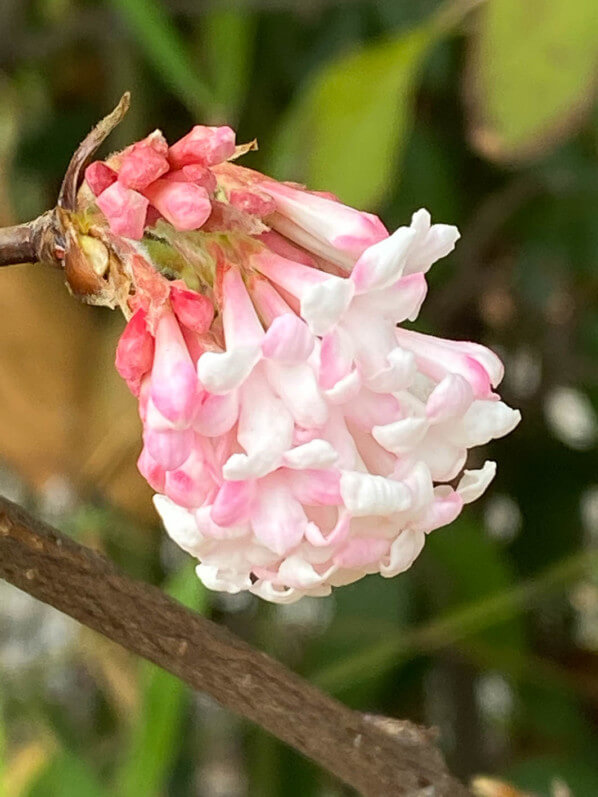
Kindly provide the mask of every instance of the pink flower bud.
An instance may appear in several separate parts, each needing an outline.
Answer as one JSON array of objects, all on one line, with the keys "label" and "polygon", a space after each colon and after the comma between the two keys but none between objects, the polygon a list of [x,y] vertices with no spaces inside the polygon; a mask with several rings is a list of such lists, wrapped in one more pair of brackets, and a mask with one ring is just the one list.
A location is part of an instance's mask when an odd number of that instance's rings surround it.
[{"label": "pink flower bud", "polygon": [[137,464],[139,471],[153,489],[159,493],[164,493],[166,481],[166,472],[165,468],[157,463],[152,457],[146,447],[144,447],[138,459]]},{"label": "pink flower bud", "polygon": [[154,340],[146,325],[147,314],[142,308],[134,313],[121,336],[117,347],[115,364],[118,372],[127,382],[138,383],[151,370],[154,357]]},{"label": "pink flower bud", "polygon": [[276,204],[273,198],[267,194],[258,190],[234,189],[229,192],[229,203],[244,212],[262,217],[264,217],[272,213],[276,210]]},{"label": "pink flower bud", "polygon": [[214,310],[212,302],[206,297],[193,291],[173,285],[171,289],[170,298],[172,307],[180,323],[189,329],[197,333],[203,333],[208,331],[211,325],[214,315]]},{"label": "pink flower bud", "polygon": [[168,155],[172,168],[178,169],[190,164],[198,164],[206,166],[211,166],[227,159],[233,155],[235,150],[235,132],[229,127],[208,127],[197,124],[190,132],[170,147]]},{"label": "pink flower bud", "polygon": [[107,218],[113,233],[122,236],[138,240],[142,238],[146,219],[147,210],[149,203],[145,197],[131,189],[127,188],[117,181],[105,189],[97,198],[97,205]]},{"label": "pink flower bud", "polygon": [[190,230],[199,229],[211,214],[211,204],[207,191],[202,187],[193,183],[181,182],[159,179],[150,184],[144,191],[145,195],[162,216],[178,230]]},{"label": "pink flower bud", "polygon": [[151,145],[139,145],[134,147],[123,156],[117,179],[125,186],[142,192],[153,182],[169,170],[169,163],[165,156],[156,151]]},{"label": "pink flower bud", "polygon": [[151,376],[151,397],[152,401],[161,414],[174,424],[182,428],[191,423],[196,410],[196,402],[198,387],[196,372],[179,327],[174,315],[166,311],[157,322],[155,352]]},{"label": "pink flower bud", "polygon": [[180,467],[187,459],[192,451],[193,443],[193,431],[189,429],[179,430],[173,429],[161,430],[145,429],[144,440],[149,456],[166,471],[171,471]]},{"label": "pink flower bud", "polygon": [[217,186],[217,181],[215,176],[210,169],[199,164],[190,164],[177,170],[171,171],[164,178],[176,182],[191,182],[203,187],[210,194],[214,192]]},{"label": "pink flower bud", "polygon": [[118,176],[117,173],[102,161],[94,161],[85,170],[85,178],[91,190],[95,196],[99,196],[102,192],[116,181]]}]

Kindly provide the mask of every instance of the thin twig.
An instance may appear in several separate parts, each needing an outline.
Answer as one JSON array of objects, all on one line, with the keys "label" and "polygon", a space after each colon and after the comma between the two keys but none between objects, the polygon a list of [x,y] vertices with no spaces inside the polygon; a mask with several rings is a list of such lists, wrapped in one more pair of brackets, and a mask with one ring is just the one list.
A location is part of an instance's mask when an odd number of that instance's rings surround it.
[{"label": "thin twig", "polygon": [[56,531],[6,499],[0,498],[0,577],[184,680],[193,688],[208,693],[222,705],[257,724],[327,769],[366,797],[386,797],[427,793],[445,797],[462,797],[470,792],[449,774],[430,732],[408,722],[390,721],[382,723],[359,714],[325,694],[266,655],[254,649],[217,624],[187,610],[158,589],[120,573],[109,560]]}]

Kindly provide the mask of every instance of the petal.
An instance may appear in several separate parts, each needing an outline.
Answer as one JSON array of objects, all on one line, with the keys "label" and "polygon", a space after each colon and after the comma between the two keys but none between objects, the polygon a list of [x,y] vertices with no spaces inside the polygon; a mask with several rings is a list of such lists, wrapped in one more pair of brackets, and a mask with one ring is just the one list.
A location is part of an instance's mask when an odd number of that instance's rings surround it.
[{"label": "petal", "polygon": [[192,130],[169,148],[168,157],[172,167],[176,169],[181,168],[187,165],[196,163],[209,166],[217,164],[231,157],[235,150],[235,133],[230,127],[226,126],[215,127],[196,125]]},{"label": "petal", "polygon": [[210,194],[216,190],[217,186],[217,180],[213,172],[208,168],[199,164],[190,164],[178,169],[172,170],[164,175],[164,179],[179,182],[191,182],[201,186]]},{"label": "petal", "polygon": [[430,225],[430,213],[426,209],[421,209],[413,214],[411,226],[418,233],[417,238],[411,248],[405,270],[406,275],[419,272],[426,273],[432,264],[452,251],[460,235],[458,229],[452,225],[438,224]]},{"label": "petal", "polygon": [[[212,506],[204,506],[197,509],[194,514],[197,527],[202,535],[213,540],[226,541],[234,545],[234,541],[248,536],[250,529],[247,523],[241,522],[235,525],[221,526],[213,521],[211,516]],[[227,551],[226,547],[222,546],[220,553],[222,557],[231,567],[235,565],[230,555],[231,551]],[[243,562],[243,552],[242,543],[239,543],[239,547],[237,551],[237,559]],[[218,548],[211,548],[211,554],[218,550]],[[210,559],[218,558],[211,555]]]},{"label": "petal", "polygon": [[272,285],[268,279],[259,274],[252,274],[247,281],[247,289],[251,296],[252,301],[255,307],[266,326],[270,326],[277,317],[283,315],[294,312],[290,306],[282,297],[277,289]]},{"label": "petal", "polygon": [[333,558],[334,563],[340,567],[353,569],[360,568],[372,563],[377,562],[387,553],[391,542],[387,539],[373,537],[365,538],[354,537],[347,540]]},{"label": "petal", "polygon": [[363,517],[369,515],[388,515],[398,512],[404,511],[410,507],[412,499],[411,492],[407,486],[400,482],[383,477],[354,471],[343,471],[341,477],[341,493],[345,507],[355,517]]},{"label": "petal", "polygon": [[521,418],[520,412],[511,408],[501,401],[489,401],[475,400],[462,418],[448,425],[446,435],[453,443],[469,448],[487,443],[492,439],[498,438],[507,434],[517,426]]},{"label": "petal", "polygon": [[200,581],[210,590],[225,592],[231,594],[235,594],[251,589],[251,580],[248,572],[244,573],[239,573],[235,571],[227,570],[211,565],[200,563],[196,568],[196,574]]},{"label": "petal", "polygon": [[328,407],[319,389],[314,371],[307,364],[288,365],[272,361],[266,361],[266,371],[268,380],[274,390],[280,397],[298,425],[305,428],[318,428],[326,422],[328,415]]},{"label": "petal", "polygon": [[436,431],[436,427],[432,427],[410,456],[418,459],[425,463],[430,470],[432,477],[435,481],[447,481],[457,477],[467,458],[467,450],[465,446],[457,445],[446,439],[444,435]]},{"label": "petal", "polygon": [[109,222],[110,228],[113,233],[139,241],[143,236],[144,227],[149,203],[145,197],[133,190],[125,187],[117,181],[106,188],[96,199],[96,203]]},{"label": "petal", "polygon": [[315,266],[314,260],[306,250],[294,245],[286,238],[273,230],[271,230],[258,236],[260,240],[264,243],[275,253],[287,259],[310,266]]},{"label": "petal", "polygon": [[351,279],[354,283],[356,294],[362,294],[369,291],[387,288],[396,282],[400,277],[404,268],[409,249],[416,236],[416,232],[407,227],[400,227],[391,235],[374,244],[365,250],[358,260],[351,274]]},{"label": "petal", "polygon": [[229,431],[237,421],[239,410],[239,398],[237,390],[221,395],[205,394],[193,420],[193,428],[198,434],[208,437],[218,437]]},{"label": "petal", "polygon": [[[283,237],[293,242],[312,255],[332,264],[346,272],[350,272],[354,265],[356,257],[349,251],[342,250],[308,232],[289,218],[277,212],[268,217],[268,225]],[[298,258],[297,262],[305,263],[305,258]],[[283,256],[289,256],[279,252]],[[279,250],[272,248],[275,252]]]},{"label": "petal", "polygon": [[303,538],[308,521],[301,504],[295,499],[287,486],[279,480],[272,480],[260,487],[251,516],[251,522],[254,534],[261,543],[279,555],[283,555],[288,551],[294,548]]},{"label": "petal", "polygon": [[388,236],[386,229],[378,218],[370,214],[361,212],[339,202],[279,183],[268,179],[260,186],[275,199],[278,211],[317,239],[329,243],[332,248],[348,252],[356,259],[366,247]]},{"label": "petal", "polygon": [[176,285],[172,285],[170,293],[170,299],[172,307],[180,323],[189,329],[197,333],[203,333],[208,331],[211,325],[214,315],[214,308],[212,303],[206,296]]},{"label": "petal", "polygon": [[341,379],[331,388],[323,391],[323,394],[328,402],[332,404],[348,404],[358,395],[362,385],[361,378],[358,371],[355,369]]},{"label": "petal", "polygon": [[414,466],[406,472],[403,478],[403,483],[410,488],[412,496],[412,502],[410,508],[410,512],[415,513],[420,513],[433,503],[434,499],[434,490],[431,475],[428,467],[422,462],[417,462]]},{"label": "petal", "polygon": [[177,505],[164,495],[154,495],[153,502],[155,507],[162,520],[167,533],[176,544],[191,555],[199,556],[204,539],[198,530],[193,513]]},{"label": "petal", "polygon": [[324,582],[330,573],[328,572],[321,574],[316,571],[304,558],[299,555],[292,555],[283,560],[278,569],[278,580],[286,586],[302,589],[309,589]]},{"label": "petal", "polygon": [[264,338],[264,332],[240,272],[236,267],[225,267],[222,277],[222,299],[223,309],[222,313],[224,333],[227,350],[231,350],[241,346],[248,346],[261,345]]},{"label": "petal", "polygon": [[201,384],[210,392],[217,395],[228,393],[244,383],[262,357],[259,345],[242,346],[223,352],[205,352],[199,359],[197,365],[197,373]]},{"label": "petal", "polygon": [[117,179],[126,187],[139,191],[143,190],[169,170],[169,163],[165,156],[148,143],[140,142],[123,153]]},{"label": "petal", "polygon": [[143,309],[138,309],[127,324],[119,340],[116,352],[115,364],[118,372],[123,379],[136,381],[140,379],[151,370],[154,354],[154,339],[147,327],[146,321],[147,315]]},{"label": "petal", "polygon": [[116,171],[115,171],[102,161],[94,161],[85,170],[85,179],[94,195],[97,196],[116,181],[118,176]]},{"label": "petal", "polygon": [[350,280],[332,276],[323,282],[306,287],[301,298],[301,314],[314,334],[323,335],[330,331],[343,315],[349,306],[353,295],[354,287]]},{"label": "petal", "polygon": [[239,480],[264,476],[279,466],[283,454],[292,446],[293,419],[281,400],[273,394],[268,384],[261,374],[254,374],[242,389],[238,432],[237,436],[239,444],[244,448],[246,454],[233,454],[223,466],[223,474],[226,479]]},{"label": "petal", "polygon": [[364,387],[352,402],[343,408],[346,418],[358,427],[369,432],[375,426],[391,423],[398,417],[400,417],[401,411],[399,403],[394,396],[385,394],[375,393]]},{"label": "petal", "polygon": [[465,504],[470,503],[478,499],[485,491],[493,479],[496,473],[496,463],[492,461],[486,461],[481,469],[475,470],[465,470],[461,479],[457,487],[457,492]]},{"label": "petal", "polygon": [[427,283],[423,274],[415,274],[403,277],[390,286],[382,290],[376,290],[356,297],[355,306],[366,309],[364,311],[373,316],[382,316],[390,319],[395,323],[400,323],[406,320],[415,320],[427,293]]},{"label": "petal", "polygon": [[328,274],[317,269],[283,257],[265,248],[249,257],[250,263],[255,269],[274,283],[282,288],[293,296],[300,298],[307,287],[325,282],[329,278]]},{"label": "petal", "polygon": [[239,525],[248,521],[256,489],[255,481],[224,481],[213,502],[210,515],[212,520],[219,526]]},{"label": "petal", "polygon": [[340,326],[323,336],[320,351],[319,384],[326,389],[333,388],[336,384],[350,374],[353,366],[354,350],[351,338],[347,332]]},{"label": "petal", "polygon": [[177,504],[189,508],[199,507],[213,491],[215,486],[209,470],[197,444],[192,450],[189,456],[179,468],[167,472],[165,478],[165,486],[164,493]]},{"label": "petal", "polygon": [[399,344],[410,350],[415,354],[420,371],[440,382],[449,373],[460,374],[470,383],[476,398],[486,398],[492,394],[491,387],[496,387],[502,379],[504,369],[501,361],[494,353],[485,347],[471,342],[446,340],[397,327],[396,334]]},{"label": "petal", "polygon": [[415,530],[422,531],[427,534],[443,526],[450,524],[457,518],[461,511],[464,503],[462,497],[450,487],[443,485],[434,489],[434,499],[425,512],[415,521],[410,526]]},{"label": "petal", "polygon": [[185,462],[192,450],[194,439],[193,431],[189,429],[179,430],[167,430],[161,431],[146,429],[143,436],[144,442],[153,460],[167,470],[173,470],[179,467]]},{"label": "petal", "polygon": [[168,311],[160,317],[156,330],[156,346],[151,378],[151,399],[161,414],[174,423],[186,424],[190,423],[195,413],[199,387],[195,369],[174,314]]},{"label": "petal", "polygon": [[302,445],[288,450],[283,456],[282,463],[285,467],[298,470],[310,468],[324,468],[329,467],[335,463],[338,459],[338,455],[329,442],[321,439],[314,439]]},{"label": "petal", "polygon": [[148,483],[156,492],[163,493],[165,482],[165,469],[154,460],[145,446],[144,446],[137,462],[137,466],[139,471]]},{"label": "petal", "polygon": [[[309,554],[310,561],[320,562],[328,558],[330,554],[328,549],[339,544],[346,538],[350,531],[351,525],[351,515],[343,508],[337,509],[337,521],[324,537],[321,528],[314,522],[310,522],[306,529],[306,539],[311,547],[305,553],[306,558]],[[320,510],[324,507],[332,509],[332,503],[323,501],[315,507]],[[314,505],[309,507],[309,514],[314,515]],[[337,484],[336,491],[339,489]]]},{"label": "petal", "polygon": [[329,469],[325,470],[321,469],[307,469],[292,473],[288,478],[287,482],[294,496],[305,506],[321,505],[326,506],[338,506],[342,504],[342,499],[340,491],[340,474],[337,470]]},{"label": "petal", "polygon": [[397,455],[405,454],[411,450],[421,442],[425,435],[429,427],[429,423],[426,418],[409,417],[381,426],[374,426],[372,429],[372,434],[375,440],[387,450]]},{"label": "petal", "polygon": [[416,374],[416,361],[413,353],[400,347],[396,347],[388,353],[386,358],[387,366],[381,369],[367,377],[366,384],[373,391],[377,393],[392,393],[403,390],[410,386]]},{"label": "petal", "polygon": [[194,183],[184,183],[161,179],[153,181],[144,191],[144,195],[167,221],[171,223],[176,230],[186,231],[199,229],[206,221],[211,214],[212,208],[209,196],[205,188]]},{"label": "petal", "polygon": [[457,374],[449,374],[436,386],[430,395],[426,404],[426,415],[431,423],[440,423],[464,414],[473,402],[473,391],[468,381],[463,377]]},{"label": "petal", "polygon": [[262,351],[265,357],[287,363],[298,363],[306,361],[314,349],[314,337],[303,320],[293,313],[286,313],[275,318],[271,324],[262,343]]},{"label": "petal", "polygon": [[425,541],[425,535],[422,531],[406,529],[402,531],[392,544],[387,562],[380,563],[380,572],[382,576],[387,578],[396,576],[396,575],[409,569],[423,548]]},{"label": "petal", "polygon": [[[299,589],[274,586],[271,582],[259,580],[252,585],[249,591],[261,598],[270,602],[278,604],[291,604],[296,602],[305,595],[304,591]],[[327,592],[321,594],[329,594],[331,590],[329,587]]]}]

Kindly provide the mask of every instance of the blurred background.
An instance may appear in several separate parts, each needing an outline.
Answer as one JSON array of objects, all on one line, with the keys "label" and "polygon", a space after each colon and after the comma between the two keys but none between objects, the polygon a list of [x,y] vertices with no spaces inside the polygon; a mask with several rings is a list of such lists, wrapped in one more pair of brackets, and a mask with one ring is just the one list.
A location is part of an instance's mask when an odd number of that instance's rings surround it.
[{"label": "blurred background", "polygon": [[[112,357],[123,319],[107,310],[81,306],[67,294],[60,273],[25,265],[0,274],[0,492],[24,504],[85,543],[101,549],[133,576],[161,585],[359,710],[437,725],[450,767],[462,777],[490,773],[542,796],[567,786],[576,797],[598,795],[598,141],[598,112],[594,102],[598,60],[598,15],[595,0],[457,0],[444,5],[433,0],[253,0],[212,3],[194,0],[3,0],[0,4],[0,224],[26,220],[52,206],[69,156],[92,125],[131,89],[132,109],[108,142],[116,150],[159,126],[172,141],[196,123],[230,123],[243,141],[258,137],[260,150],[247,156],[246,165],[337,193],[343,201],[378,212],[390,228],[409,222],[412,211],[427,206],[435,220],[458,224],[463,235],[455,253],[435,267],[418,327],[447,337],[469,337],[496,348],[507,364],[504,399],[524,412],[518,431],[475,455],[499,460],[499,473],[487,496],[452,526],[433,534],[413,569],[392,581],[372,576],[329,597],[276,608],[251,597],[207,594],[194,577],[192,565],[162,534],[135,464],[141,441],[134,400],[115,374]],[[313,765],[168,676],[2,582],[0,586],[0,774],[4,797],[239,797],[289,795],[337,797],[351,793]]]}]

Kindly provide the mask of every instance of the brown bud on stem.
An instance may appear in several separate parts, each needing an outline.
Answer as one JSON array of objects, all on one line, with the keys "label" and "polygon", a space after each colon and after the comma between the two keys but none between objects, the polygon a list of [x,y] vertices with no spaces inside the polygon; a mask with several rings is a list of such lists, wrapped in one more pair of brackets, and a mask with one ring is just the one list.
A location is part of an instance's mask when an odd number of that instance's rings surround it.
[{"label": "brown bud on stem", "polygon": [[81,143],[72,157],[63,180],[56,207],[31,222],[0,230],[0,266],[32,262],[45,262],[63,268],[67,282],[73,294],[90,302],[100,304],[114,304],[108,288],[108,275],[110,263],[115,262],[106,245],[87,230],[82,230],[77,219],[77,193],[82,180],[82,172],[102,143],[122,119],[129,107],[130,95],[126,92],[114,110],[97,124]]}]

